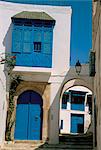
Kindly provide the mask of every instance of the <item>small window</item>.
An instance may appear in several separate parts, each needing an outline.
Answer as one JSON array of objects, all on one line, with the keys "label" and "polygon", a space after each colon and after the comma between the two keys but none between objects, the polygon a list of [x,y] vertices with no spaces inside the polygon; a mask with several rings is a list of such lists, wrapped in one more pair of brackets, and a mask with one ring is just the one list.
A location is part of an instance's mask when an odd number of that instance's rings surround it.
[{"label": "small window", "polygon": [[61,120],[61,124],[60,129],[63,129],[63,120]]},{"label": "small window", "polygon": [[41,52],[41,42],[34,42],[34,52]]},{"label": "small window", "polygon": [[62,109],[67,109],[67,102],[69,102],[69,94],[68,93],[64,93],[62,99]]},{"label": "small window", "polygon": [[62,109],[67,109],[67,100],[66,99],[62,99]]}]

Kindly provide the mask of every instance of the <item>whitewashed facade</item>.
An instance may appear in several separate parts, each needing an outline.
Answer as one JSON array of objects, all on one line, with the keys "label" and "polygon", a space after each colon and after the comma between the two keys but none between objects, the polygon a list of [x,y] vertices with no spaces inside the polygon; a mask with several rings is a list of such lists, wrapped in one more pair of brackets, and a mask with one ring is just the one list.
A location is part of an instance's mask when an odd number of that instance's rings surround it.
[{"label": "whitewashed facade", "polygon": [[0,64],[0,98],[1,96],[0,103],[0,121],[1,119],[0,124],[0,134],[1,132],[0,137],[0,143],[1,143],[5,140],[5,136],[6,124],[6,119],[7,107],[6,92],[6,79],[4,73],[4,66],[1,66]]},{"label": "whitewashed facade", "polygon": [[[53,35],[52,64],[52,68],[30,67],[24,67],[22,66],[18,67],[14,67],[13,72],[15,74],[19,74],[22,78],[24,81],[18,88],[16,92],[14,100],[17,100],[18,97],[21,93],[22,92],[26,90],[35,89],[37,92],[39,88],[45,84],[47,84],[49,90],[47,93],[47,89],[46,87],[42,94],[40,91],[42,90],[39,90],[44,100],[43,113],[44,111],[43,118],[43,132],[42,139],[46,139],[48,136],[50,144],[51,143],[58,143],[58,139],[59,131],[58,127],[59,107],[59,103],[61,88],[62,83],[70,67],[69,63],[70,55],[70,44],[71,22],[71,16],[72,12],[71,7],[46,6],[34,5],[19,4],[0,1],[0,20],[1,24],[0,31],[0,53],[11,52],[12,46],[12,28],[11,17],[22,11],[29,11],[33,12],[36,11],[36,12],[40,11],[45,12],[55,19],[56,23],[54,27]],[[3,120],[0,125],[0,133],[2,132],[2,134],[0,134],[0,142],[2,143],[2,142],[5,138],[5,133],[6,117],[8,104],[7,106],[8,97],[9,98],[7,93],[9,92],[7,88],[7,84],[9,84],[4,73],[4,70],[5,66],[1,64],[0,65],[1,67],[2,65],[2,70],[0,67],[0,91],[1,89],[0,94],[2,93],[3,96],[0,107],[0,119]],[[48,97],[48,109],[47,106],[47,101],[45,104],[45,98]],[[50,110],[49,115],[49,119],[48,116],[48,111]],[[47,132],[48,129],[48,134]]]}]

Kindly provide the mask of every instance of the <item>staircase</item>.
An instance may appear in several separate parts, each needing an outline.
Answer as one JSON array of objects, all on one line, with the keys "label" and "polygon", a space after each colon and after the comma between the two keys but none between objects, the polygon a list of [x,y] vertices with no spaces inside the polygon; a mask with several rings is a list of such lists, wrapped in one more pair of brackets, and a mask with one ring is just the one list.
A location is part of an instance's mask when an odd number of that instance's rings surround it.
[{"label": "staircase", "polygon": [[76,136],[72,135],[74,136],[70,135],[61,135],[59,141],[60,139],[60,143],[58,144],[52,145],[51,143],[50,145],[46,143],[44,143],[41,141],[37,142],[33,141],[16,141],[13,143],[8,143],[6,142],[1,150],[93,150],[93,136],[91,135],[86,135]]},{"label": "staircase", "polygon": [[68,145],[67,146],[67,150],[93,150],[93,135],[91,134],[87,135],[87,134],[83,135],[61,135],[60,138],[60,144]]}]

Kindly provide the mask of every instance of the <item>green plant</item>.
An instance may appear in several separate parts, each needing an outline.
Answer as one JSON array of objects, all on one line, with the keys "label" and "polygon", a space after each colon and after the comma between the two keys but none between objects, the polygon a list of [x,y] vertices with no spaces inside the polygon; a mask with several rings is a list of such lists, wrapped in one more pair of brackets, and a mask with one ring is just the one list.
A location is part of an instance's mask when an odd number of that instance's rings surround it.
[{"label": "green plant", "polygon": [[8,73],[9,76],[16,63],[16,56],[12,55],[10,54],[12,53],[5,53],[5,57],[4,59],[2,55],[4,54],[1,54],[0,57],[0,62],[1,64],[5,64],[6,65],[6,69]]},{"label": "green plant", "polygon": [[6,70],[8,73],[7,79],[9,76],[9,107],[7,113],[6,129],[6,140],[9,141],[11,140],[11,132],[13,125],[15,121],[14,116],[13,118],[14,106],[14,98],[17,86],[19,85],[21,81],[22,81],[20,76],[18,75],[14,76],[12,73],[12,69],[13,69],[16,63],[16,56],[13,56],[9,53],[5,53],[5,57],[4,59],[1,55],[1,59],[0,62],[1,64],[5,64]]},{"label": "green plant", "polygon": [[12,128],[15,121],[16,120],[12,117],[14,110],[14,98],[17,86],[19,85],[22,80],[20,76],[18,75],[13,77],[12,76],[11,80],[9,92],[9,106],[7,114],[7,118],[6,131],[6,140],[8,141],[12,140],[11,133]]},{"label": "green plant", "polygon": [[16,56],[12,56],[11,54],[7,54],[5,57],[5,63],[8,65],[6,66],[12,68],[10,69],[14,68],[16,61]]}]

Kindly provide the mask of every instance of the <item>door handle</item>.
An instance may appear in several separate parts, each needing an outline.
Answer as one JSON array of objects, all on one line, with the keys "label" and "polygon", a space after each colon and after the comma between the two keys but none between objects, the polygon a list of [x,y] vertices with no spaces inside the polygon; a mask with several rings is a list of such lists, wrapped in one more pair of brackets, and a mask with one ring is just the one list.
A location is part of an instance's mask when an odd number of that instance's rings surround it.
[{"label": "door handle", "polygon": [[35,116],[35,120],[38,120],[38,116]]}]

